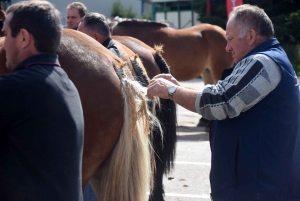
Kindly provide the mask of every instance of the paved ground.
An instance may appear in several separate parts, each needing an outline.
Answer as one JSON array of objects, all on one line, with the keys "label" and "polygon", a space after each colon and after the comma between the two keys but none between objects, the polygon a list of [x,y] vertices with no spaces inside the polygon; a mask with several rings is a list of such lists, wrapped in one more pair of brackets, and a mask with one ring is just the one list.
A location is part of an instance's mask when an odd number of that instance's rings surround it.
[{"label": "paved ground", "polygon": [[[201,116],[185,109],[178,105],[177,108],[178,118],[177,116],[178,124],[178,134],[177,151],[175,167],[172,173],[164,178],[164,182],[166,195],[165,200],[168,201],[209,201],[210,187],[209,181],[210,161],[210,150],[208,138],[208,133],[203,129],[196,127],[197,124]],[[196,79],[186,82],[181,82],[182,85],[193,87],[200,89],[202,89],[204,85],[202,79]]]}]

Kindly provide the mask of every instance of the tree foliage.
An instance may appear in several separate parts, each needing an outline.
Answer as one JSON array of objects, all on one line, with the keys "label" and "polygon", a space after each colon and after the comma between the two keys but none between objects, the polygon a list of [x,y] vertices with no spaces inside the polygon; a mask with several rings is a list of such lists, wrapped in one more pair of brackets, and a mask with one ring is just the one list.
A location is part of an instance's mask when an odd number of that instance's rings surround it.
[{"label": "tree foliage", "polygon": [[128,9],[124,8],[124,7],[120,1],[121,0],[115,0],[113,3],[111,11],[111,17],[120,16],[118,17],[125,18],[134,18],[136,17],[136,13],[133,10],[132,6],[131,5]]},{"label": "tree foliage", "polygon": [[194,7],[196,13],[198,13],[198,17],[199,16],[197,20],[203,23],[215,24],[225,29],[226,25],[227,17],[226,4],[226,0],[211,0],[211,15],[209,16],[206,15],[206,12],[207,0],[195,0],[194,3],[193,7]]},{"label": "tree foliage", "polygon": [[[276,38],[282,43],[289,44],[300,44],[300,1],[298,0],[243,0],[243,2],[249,4],[256,5],[265,10],[265,11],[272,21],[274,26],[275,34]],[[205,23],[215,24],[225,29],[227,20],[226,0],[211,0],[211,16],[206,16],[206,0],[196,0],[194,3],[195,13],[196,11],[199,15],[198,21]]]},{"label": "tree foliage", "polygon": [[[256,5],[265,10],[265,11],[272,21],[274,26],[275,36],[280,42],[283,47],[287,53],[298,75],[300,75],[300,10],[300,0],[243,0],[244,4]],[[195,12],[199,14],[198,20],[203,23],[215,24],[225,29],[227,20],[226,0],[211,0],[211,16],[206,16],[206,4],[207,0],[195,0],[194,3]]]}]

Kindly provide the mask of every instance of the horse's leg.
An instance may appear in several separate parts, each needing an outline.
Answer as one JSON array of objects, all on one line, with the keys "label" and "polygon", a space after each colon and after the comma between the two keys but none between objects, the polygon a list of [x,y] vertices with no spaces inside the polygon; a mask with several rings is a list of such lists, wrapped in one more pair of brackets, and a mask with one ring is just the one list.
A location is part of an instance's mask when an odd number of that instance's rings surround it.
[{"label": "horse's leg", "polygon": [[209,69],[205,69],[203,73],[201,74],[202,80],[203,78],[204,85],[209,84],[214,84],[211,73]]}]

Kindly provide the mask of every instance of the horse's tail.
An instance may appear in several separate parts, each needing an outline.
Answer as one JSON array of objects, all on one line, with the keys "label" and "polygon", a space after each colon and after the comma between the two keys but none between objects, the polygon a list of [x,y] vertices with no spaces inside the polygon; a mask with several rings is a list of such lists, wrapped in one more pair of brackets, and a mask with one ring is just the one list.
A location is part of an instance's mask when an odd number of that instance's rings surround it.
[{"label": "horse's tail", "polygon": [[[164,173],[169,173],[172,168],[174,167],[174,163],[176,151],[177,134],[176,133],[177,120],[176,111],[176,106],[175,102],[169,99],[160,99],[160,103],[161,107],[159,112],[158,110],[158,118],[164,126],[163,127],[164,134],[163,145],[162,147],[159,146],[154,148],[160,157],[161,156],[160,160],[162,161],[164,169]],[[153,55],[156,62],[160,69],[161,73],[167,73],[165,74],[171,73],[169,67],[164,59],[161,54],[163,51],[163,46],[155,46],[156,53]],[[154,144],[160,145],[161,139],[156,136]]]},{"label": "horse's tail", "polygon": [[148,135],[150,132],[150,127],[155,124],[159,126],[159,123],[155,117],[148,111],[147,102],[145,96],[141,91],[144,90],[138,82],[134,81],[127,76],[126,68],[115,68],[117,74],[120,79],[122,85],[124,96],[124,120],[120,136],[114,149],[110,155],[91,180],[92,186],[99,186],[99,189],[94,189],[99,201],[146,201],[147,197],[146,192],[149,191],[149,187],[152,177],[151,166],[153,158],[153,153],[149,147],[150,146]]}]

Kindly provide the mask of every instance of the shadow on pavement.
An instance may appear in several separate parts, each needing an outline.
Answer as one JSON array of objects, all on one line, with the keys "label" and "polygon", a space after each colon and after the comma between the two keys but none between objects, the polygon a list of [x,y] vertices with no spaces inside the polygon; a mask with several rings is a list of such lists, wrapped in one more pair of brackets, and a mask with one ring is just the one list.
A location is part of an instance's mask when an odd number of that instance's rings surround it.
[{"label": "shadow on pavement", "polygon": [[205,127],[189,126],[177,126],[177,132],[186,132],[184,133],[193,132],[209,132],[209,127]]},{"label": "shadow on pavement", "polygon": [[177,128],[177,141],[209,141],[209,135],[208,130],[207,128],[199,127],[192,127],[180,126],[178,127]]}]

